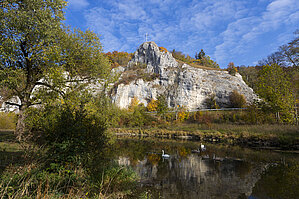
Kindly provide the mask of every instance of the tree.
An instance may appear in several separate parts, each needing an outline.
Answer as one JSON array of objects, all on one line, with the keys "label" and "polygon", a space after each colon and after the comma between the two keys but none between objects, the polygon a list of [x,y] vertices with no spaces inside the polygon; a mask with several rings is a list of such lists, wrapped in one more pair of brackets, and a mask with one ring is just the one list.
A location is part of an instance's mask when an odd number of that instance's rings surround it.
[{"label": "tree", "polygon": [[212,68],[220,68],[219,65],[208,56],[205,56],[201,59],[197,59],[193,61],[195,63],[199,65],[200,65]]},{"label": "tree", "polygon": [[25,128],[26,110],[34,105],[46,103],[51,98],[60,98],[65,102],[78,92],[72,91],[85,90],[90,83],[94,83],[100,78],[104,78],[108,72],[109,64],[102,52],[102,46],[97,35],[89,31],[83,32],[79,30],[71,30],[63,26],[62,21],[64,18],[63,10],[66,4],[65,0],[39,1],[26,0],[22,1],[13,0],[2,2],[0,12],[0,31],[1,35],[0,46],[0,88],[6,91],[6,96],[1,96],[7,99],[14,97],[18,97],[21,103],[13,103],[6,101],[6,103],[17,106],[19,110],[17,127],[15,132],[19,140],[23,139]]},{"label": "tree", "polygon": [[284,62],[284,58],[282,52],[280,51],[272,53],[268,56],[266,57],[268,58],[259,61],[258,64],[259,66],[268,65],[276,64],[282,66],[286,66]]},{"label": "tree", "polygon": [[277,119],[279,121],[288,122],[292,122],[292,116],[294,105],[294,101],[293,94],[291,88],[291,84],[287,76],[283,70],[280,66],[276,64],[266,65],[259,71],[258,77],[257,88],[257,92],[265,101],[270,108],[273,113],[276,113]]},{"label": "tree", "polygon": [[131,59],[133,55],[133,53],[121,52],[115,51],[111,52],[113,53],[109,52],[105,54],[108,57],[110,64],[111,62],[112,68],[120,66],[127,66],[128,63]]},{"label": "tree", "polygon": [[260,61],[259,60],[259,65],[261,66],[269,64],[267,65],[270,65],[275,64],[286,67],[289,66],[294,67],[298,67],[299,65],[299,30],[298,30],[294,32],[295,36],[295,39],[290,42],[279,47],[277,52],[275,52],[268,56],[267,58]]},{"label": "tree", "polygon": [[283,45],[279,47],[279,52],[281,52],[284,58],[284,61],[290,66],[294,67],[298,67],[299,65],[299,30],[298,30],[294,32],[295,36],[295,39],[290,42],[286,45]]},{"label": "tree", "polygon": [[228,68],[227,69],[229,73],[230,74],[234,76],[235,76],[237,72],[238,72],[236,67],[235,66],[233,62],[231,62],[228,64]]},{"label": "tree", "polygon": [[195,54],[195,59],[201,59],[205,58],[205,53],[202,48],[200,52]]},{"label": "tree", "polygon": [[165,114],[167,113],[168,109],[168,107],[166,99],[164,95],[159,95],[157,99],[157,114],[165,118]]},{"label": "tree", "polygon": [[240,66],[239,68],[238,66],[238,72],[241,76],[242,74],[243,79],[249,87],[250,86],[255,92],[256,90],[256,85],[259,68],[262,68],[258,66],[247,66],[249,67],[244,66]]}]

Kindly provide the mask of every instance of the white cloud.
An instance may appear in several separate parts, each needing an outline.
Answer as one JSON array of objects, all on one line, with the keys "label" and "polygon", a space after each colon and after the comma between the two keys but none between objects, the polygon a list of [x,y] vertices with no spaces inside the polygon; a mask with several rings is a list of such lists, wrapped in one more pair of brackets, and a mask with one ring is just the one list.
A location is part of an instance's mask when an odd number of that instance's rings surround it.
[{"label": "white cloud", "polygon": [[68,4],[70,8],[76,9],[80,10],[78,9],[83,9],[89,6],[89,4],[87,0],[68,0]]},{"label": "white cloud", "polygon": [[[180,50],[193,56],[195,52],[203,48],[207,54],[214,58],[224,66],[227,59],[232,61],[237,57],[248,52],[248,50],[256,41],[263,34],[280,28],[284,25],[290,23],[298,25],[299,15],[299,1],[295,0],[278,0],[272,1],[266,0],[262,0],[255,2],[244,0],[204,0],[200,1],[196,0],[189,1],[163,0],[150,0],[146,1],[132,0],[108,0],[104,1],[98,0],[94,7],[85,11],[84,15],[87,22],[86,26],[97,33],[102,35],[101,39],[104,46],[105,51],[120,50],[132,52],[143,42],[145,33],[149,33],[149,39],[166,48]],[[85,0],[73,0],[72,2],[78,2],[88,2]],[[283,32],[279,38],[287,38]]]},{"label": "white cloud", "polygon": [[222,24],[225,24],[226,21],[238,18],[243,16],[246,12],[245,7],[244,8],[245,1],[222,0],[205,0],[200,2],[194,1],[192,5],[187,9],[187,13],[186,14],[190,17],[190,21],[189,25],[195,26],[198,30],[202,30],[211,29]]},{"label": "white cloud", "polygon": [[[298,15],[299,1],[295,0],[275,0],[269,4],[264,12],[259,16],[255,16],[243,18],[230,23],[225,31],[220,34],[223,38],[223,42],[216,46],[215,56],[219,62],[222,62],[233,56],[239,56],[250,50],[250,47],[254,46],[257,39],[264,34],[269,32],[274,31],[283,26],[287,24],[293,23],[298,25]],[[289,33],[289,31],[285,31]]]}]

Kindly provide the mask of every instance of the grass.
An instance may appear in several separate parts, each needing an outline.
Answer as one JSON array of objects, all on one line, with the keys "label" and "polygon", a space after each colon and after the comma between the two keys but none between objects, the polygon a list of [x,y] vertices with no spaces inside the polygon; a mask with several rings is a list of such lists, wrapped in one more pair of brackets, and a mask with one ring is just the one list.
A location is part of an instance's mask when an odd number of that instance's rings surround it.
[{"label": "grass", "polygon": [[270,147],[278,147],[286,149],[299,149],[299,132],[297,126],[285,125],[242,125],[220,124],[201,125],[197,124],[178,124],[176,125],[166,125],[154,127],[142,128],[127,128],[111,129],[112,132],[123,134],[132,135],[139,135],[156,137],[171,138],[188,138],[197,139],[206,141],[217,142],[222,142],[230,144],[236,144],[249,146]]},{"label": "grass", "polygon": [[20,165],[24,163],[23,154],[24,154],[22,150],[23,150],[19,143],[18,144],[15,140],[15,137],[12,130],[4,130],[6,131],[0,130],[0,175],[4,169],[10,165]]},{"label": "grass", "polygon": [[15,113],[13,112],[5,113],[7,112],[0,112],[0,129],[5,130],[11,130],[15,129],[16,125],[17,118]]},{"label": "grass", "polygon": [[99,172],[91,174],[81,166],[76,166],[72,164],[61,165],[56,163],[52,163],[48,166],[39,159],[35,160],[34,157],[29,157],[29,159],[25,159],[23,148],[15,141],[15,137],[12,131],[0,131],[0,198],[84,198],[121,198],[132,194],[137,181],[137,176],[132,170],[125,168],[119,166],[112,160],[99,168]]}]

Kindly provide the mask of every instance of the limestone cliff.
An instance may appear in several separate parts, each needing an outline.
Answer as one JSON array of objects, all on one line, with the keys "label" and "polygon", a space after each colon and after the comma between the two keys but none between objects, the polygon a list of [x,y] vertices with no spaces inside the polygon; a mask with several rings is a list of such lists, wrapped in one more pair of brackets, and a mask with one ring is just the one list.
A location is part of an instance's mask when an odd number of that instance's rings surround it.
[{"label": "limestone cliff", "polygon": [[146,105],[152,98],[156,99],[158,95],[165,95],[167,99],[169,107],[174,107],[177,105],[184,106],[189,109],[206,108],[205,101],[208,98],[213,94],[215,94],[217,103],[220,107],[230,107],[229,97],[230,93],[235,90],[244,95],[247,101],[250,102],[257,98],[252,89],[246,85],[242,78],[238,73],[234,76],[230,75],[227,71],[221,70],[212,70],[199,68],[179,63],[172,57],[171,53],[159,50],[159,47],[153,42],[144,42],[138,49],[124,71],[123,71],[119,81],[115,84],[111,94],[112,99],[120,108],[126,108],[134,97],[138,97],[139,101]]}]

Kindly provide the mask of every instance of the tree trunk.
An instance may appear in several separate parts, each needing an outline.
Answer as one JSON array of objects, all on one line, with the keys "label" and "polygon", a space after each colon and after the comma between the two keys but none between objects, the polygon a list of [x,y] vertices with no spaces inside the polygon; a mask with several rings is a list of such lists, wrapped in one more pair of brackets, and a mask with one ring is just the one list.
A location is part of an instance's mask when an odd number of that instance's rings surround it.
[{"label": "tree trunk", "polygon": [[278,111],[276,114],[277,122],[280,123],[280,113]]},{"label": "tree trunk", "polygon": [[18,119],[16,129],[15,131],[16,137],[19,142],[24,141],[25,125],[25,119],[26,117],[24,112],[24,108],[22,105],[19,109]]}]

